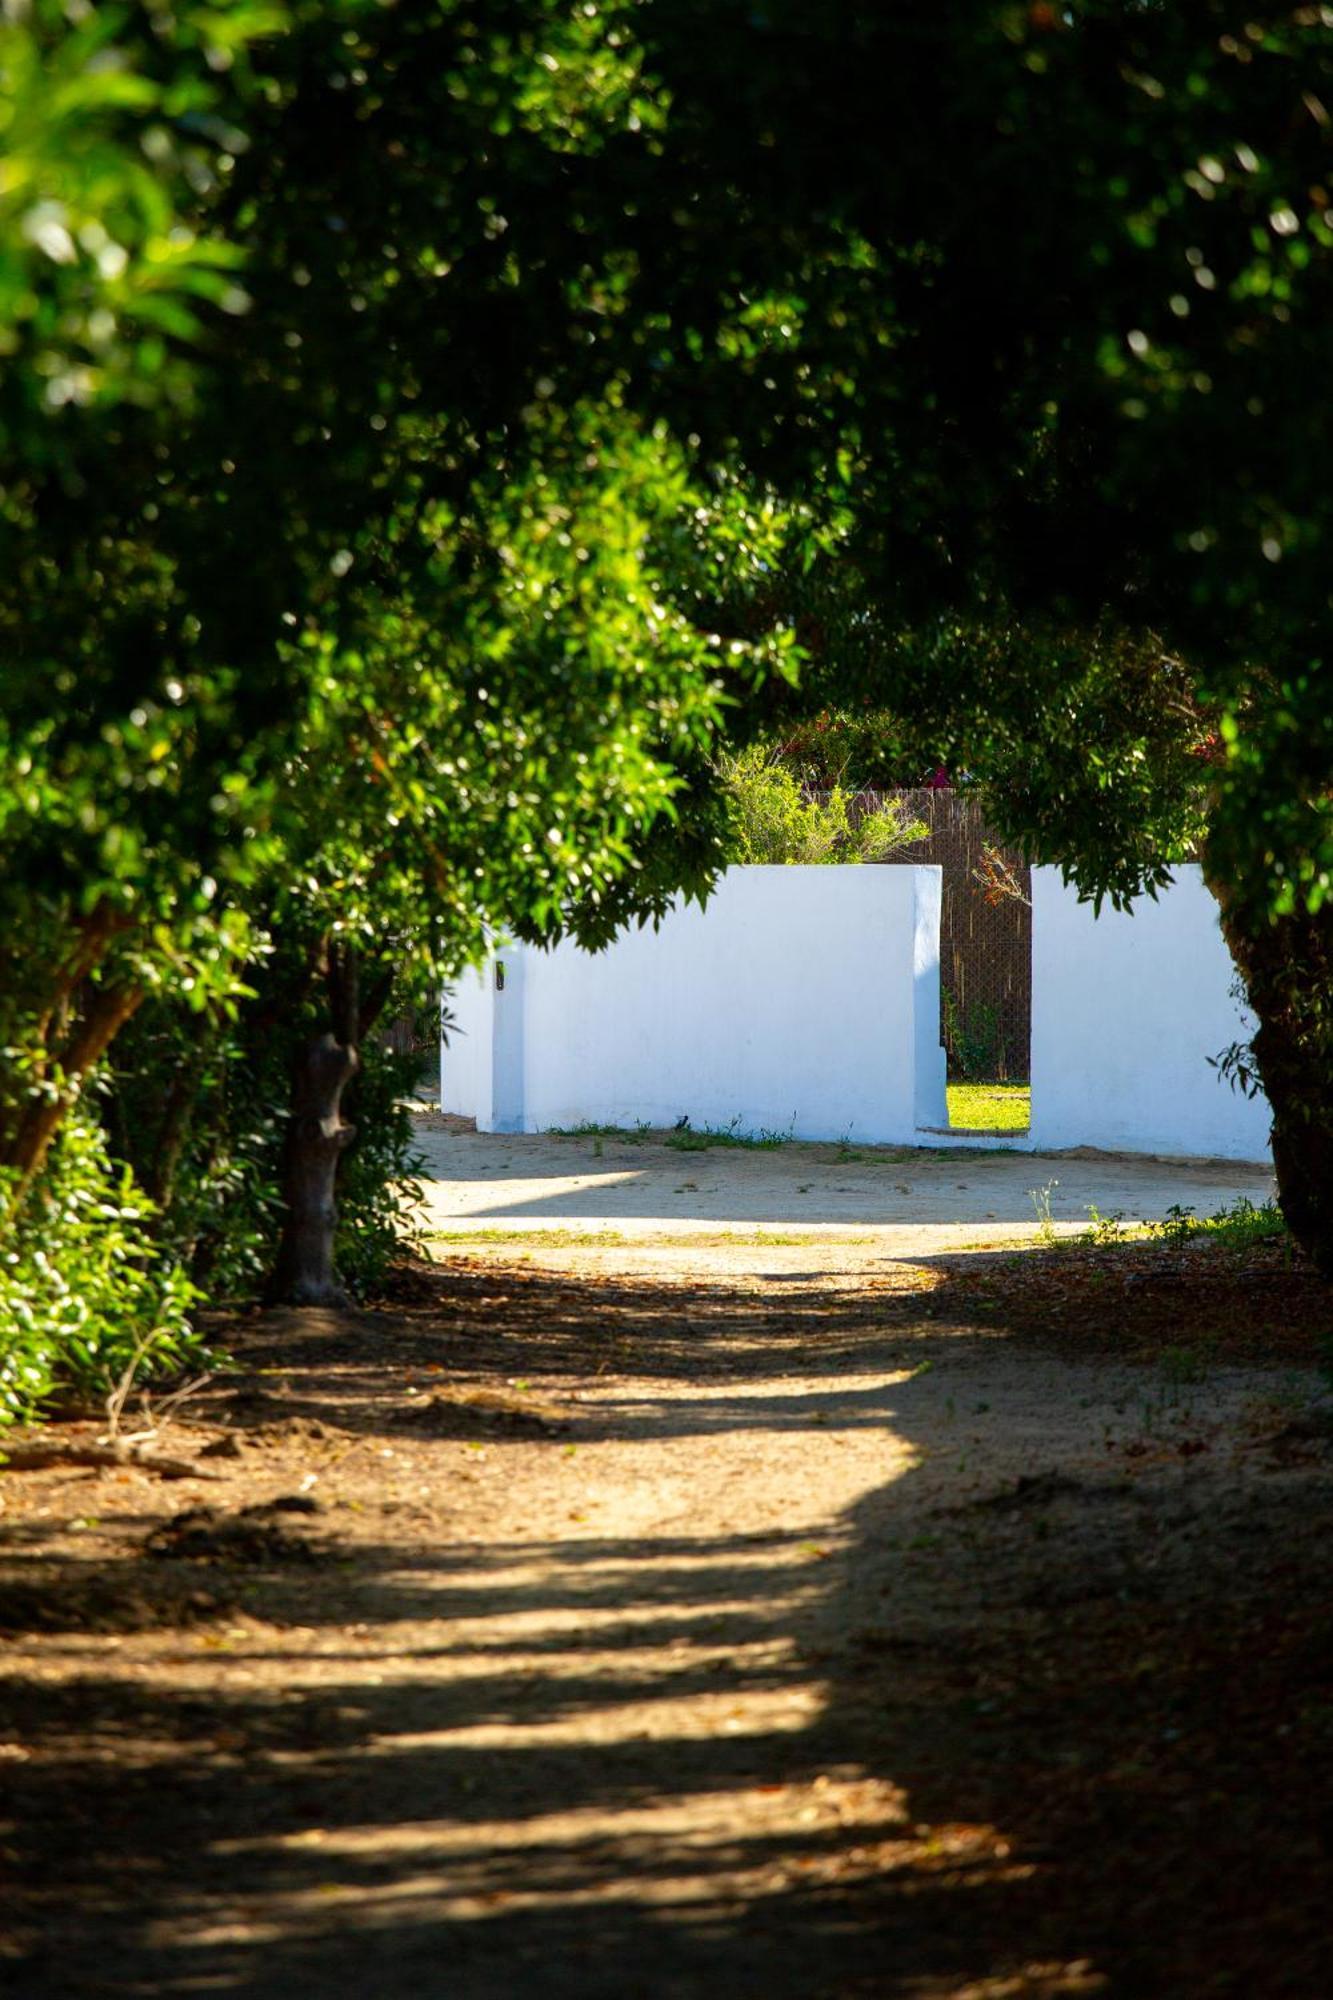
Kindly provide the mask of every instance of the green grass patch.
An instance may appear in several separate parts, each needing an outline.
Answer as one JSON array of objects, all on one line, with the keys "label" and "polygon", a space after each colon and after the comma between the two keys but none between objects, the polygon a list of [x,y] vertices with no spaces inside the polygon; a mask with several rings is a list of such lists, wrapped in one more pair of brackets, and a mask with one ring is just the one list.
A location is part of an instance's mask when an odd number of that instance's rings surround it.
[{"label": "green grass patch", "polygon": [[694,1128],[687,1117],[672,1129],[654,1129],[643,1123],[631,1128],[593,1122],[587,1122],[568,1128],[549,1128],[543,1136],[554,1138],[581,1138],[608,1139],[631,1144],[648,1142],[662,1144],[674,1150],[686,1152],[701,1152],[717,1147],[769,1150],[778,1148],[792,1142],[792,1130],[774,1131],[762,1128],[757,1132],[742,1132],[739,1117],[725,1127],[707,1126]]},{"label": "green grass patch", "polygon": [[541,1136],[549,1138],[610,1138],[620,1142],[637,1144],[658,1136],[647,1124],[640,1124],[632,1128],[591,1121],[587,1121],[568,1128],[547,1128]]},{"label": "green grass patch", "polygon": [[579,1231],[538,1226],[528,1229],[443,1230],[424,1233],[421,1242],[459,1247],[474,1245],[522,1246],[528,1249],[564,1249],[626,1247],[650,1250],[660,1248],[756,1247],[835,1247],[862,1246],[877,1240],[866,1234],[834,1236],[813,1229],[799,1232],[703,1230],[690,1232],[629,1234],[618,1230]]},{"label": "green grass patch", "polygon": [[687,1118],[665,1135],[664,1143],[677,1151],[704,1151],[715,1147],[757,1149],[775,1149],[792,1142],[792,1131],[771,1131],[763,1128],[757,1133],[741,1132],[738,1118],[726,1127],[712,1127],[692,1128]]},{"label": "green grass patch", "polygon": [[1030,1122],[1031,1091],[1027,1083],[951,1083],[946,1087],[950,1127],[964,1130],[1014,1131],[1027,1129]]},{"label": "green grass patch", "polygon": [[420,1240],[425,1243],[456,1246],[477,1245],[540,1245],[548,1247],[622,1247],[634,1240],[621,1231],[613,1229],[582,1231],[536,1226],[529,1229],[440,1230],[425,1232]]}]

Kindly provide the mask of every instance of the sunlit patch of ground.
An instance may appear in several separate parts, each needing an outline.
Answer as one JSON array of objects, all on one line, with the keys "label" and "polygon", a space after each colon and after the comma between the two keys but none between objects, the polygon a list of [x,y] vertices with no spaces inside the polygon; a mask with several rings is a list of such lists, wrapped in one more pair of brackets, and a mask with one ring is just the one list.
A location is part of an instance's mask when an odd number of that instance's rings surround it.
[{"label": "sunlit patch of ground", "polygon": [[975,1131],[986,1130],[1009,1133],[1026,1131],[1030,1123],[1031,1093],[1028,1083],[982,1083],[952,1082],[946,1087],[950,1127]]},{"label": "sunlit patch of ground", "polygon": [[[1314,1364],[1329,1292],[1274,1245],[1102,1243],[945,1256],[886,1254],[882,1238],[750,1230],[699,1238],[475,1240],[403,1275],[391,1303],[363,1313],[284,1312],[219,1326],[240,1367],[184,1408],[174,1436],[218,1476],[166,1484],[137,1469],[0,1476],[2,1950],[18,1994],[405,2000],[712,2000],[1048,2000],[1076,1994],[1306,2000],[1325,1984],[1333,1713],[1329,1700],[1333,1445]],[[281,1537],[228,1535],[243,1509],[281,1501]]]}]

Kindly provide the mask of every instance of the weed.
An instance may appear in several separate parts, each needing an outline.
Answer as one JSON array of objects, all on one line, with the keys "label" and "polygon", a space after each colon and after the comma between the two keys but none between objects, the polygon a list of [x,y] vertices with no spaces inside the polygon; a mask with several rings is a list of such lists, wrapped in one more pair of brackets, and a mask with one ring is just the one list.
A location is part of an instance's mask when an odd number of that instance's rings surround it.
[{"label": "weed", "polygon": [[741,1132],[739,1115],[725,1127],[708,1126],[693,1128],[687,1113],[665,1138],[665,1144],[676,1150],[687,1151],[702,1151],[717,1147],[769,1150],[791,1143],[794,1131],[795,1113],[787,1130],[779,1132],[763,1128],[757,1133]]},{"label": "weed", "polygon": [[463,1251],[473,1246],[524,1246],[529,1250],[636,1247],[647,1250],[662,1248],[798,1247],[815,1245],[841,1248],[871,1244],[875,1239],[865,1234],[834,1236],[806,1229],[798,1232],[762,1229],[748,1231],[704,1230],[685,1232],[654,1231],[634,1234],[608,1227],[591,1230],[577,1230],[538,1224],[523,1229],[442,1229],[424,1233],[421,1241]]},{"label": "weed", "polygon": [[1052,1192],[1059,1184],[1058,1179],[1052,1179],[1039,1189],[1029,1190],[1029,1197],[1033,1205],[1037,1221],[1039,1239],[1047,1247],[1055,1247],[1058,1241],[1052,1213]]},{"label": "weed", "polygon": [[1183,1244],[1202,1226],[1198,1221],[1193,1206],[1183,1207],[1178,1204],[1172,1204],[1161,1222],[1151,1226],[1163,1240],[1176,1245]]},{"label": "weed", "polygon": [[1199,1218],[1193,1209],[1173,1204],[1161,1222],[1149,1225],[1150,1234],[1178,1247],[1197,1237],[1204,1237],[1223,1248],[1240,1254],[1267,1244],[1284,1244],[1290,1253],[1291,1243],[1286,1223],[1276,1202],[1270,1199],[1258,1207],[1247,1196],[1239,1196],[1235,1202],[1207,1218]]},{"label": "weed", "polygon": [[583,1121],[573,1126],[565,1128],[551,1127],[542,1136],[550,1138],[592,1138],[599,1141],[609,1138],[628,1143],[640,1143],[652,1130],[646,1122],[640,1122],[633,1128],[595,1121]]},{"label": "weed", "polygon": [[1127,1234],[1124,1225],[1125,1220],[1123,1211],[1114,1211],[1104,1217],[1095,1205],[1088,1204],[1089,1226],[1084,1238],[1087,1243],[1099,1247],[1108,1247],[1124,1240]]}]

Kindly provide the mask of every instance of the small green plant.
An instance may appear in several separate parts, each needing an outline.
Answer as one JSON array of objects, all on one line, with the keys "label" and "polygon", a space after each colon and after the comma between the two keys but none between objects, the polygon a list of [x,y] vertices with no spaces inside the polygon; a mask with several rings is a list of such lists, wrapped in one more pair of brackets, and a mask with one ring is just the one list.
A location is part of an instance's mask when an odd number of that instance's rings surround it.
[{"label": "small green plant", "polygon": [[1165,1217],[1158,1223],[1149,1226],[1162,1240],[1174,1245],[1184,1244],[1202,1225],[1198,1222],[1194,1208],[1173,1203],[1168,1209]]},{"label": "small green plant", "polygon": [[1048,1248],[1055,1247],[1059,1240],[1057,1234],[1052,1213],[1052,1192],[1059,1184],[1058,1179],[1051,1179],[1039,1189],[1029,1190],[1029,1197],[1033,1205],[1038,1227],[1039,1240]]},{"label": "small green plant", "polygon": [[1171,1206],[1162,1221],[1149,1225],[1150,1233],[1176,1247],[1197,1238],[1205,1238],[1223,1248],[1240,1253],[1268,1244],[1290,1246],[1290,1236],[1285,1220],[1275,1201],[1269,1200],[1257,1207],[1247,1196],[1241,1196],[1208,1218],[1199,1218],[1191,1207]]},{"label": "small green plant", "polygon": [[652,1129],[646,1121],[640,1121],[633,1128],[595,1121],[584,1121],[570,1127],[549,1127],[542,1134],[548,1138],[589,1138],[597,1142],[594,1152],[603,1140],[611,1139],[626,1144],[637,1144],[652,1136]]},{"label": "small green plant", "polygon": [[1104,1217],[1094,1204],[1088,1204],[1089,1226],[1084,1239],[1088,1244],[1098,1247],[1109,1247],[1125,1240],[1127,1235],[1123,1211],[1114,1211]]},{"label": "small green plant", "polygon": [[338,1174],[337,1195],[339,1212],[337,1255],[339,1271],[356,1297],[372,1295],[383,1286],[392,1265],[420,1242],[418,1221],[426,1162],[415,1149],[413,1125],[407,1095],[416,1056],[378,1048],[366,1051],[352,1101],[358,1129],[357,1143],[343,1155]]},{"label": "small green plant", "polygon": [[693,1128],[687,1114],[666,1137],[664,1143],[675,1150],[687,1152],[705,1151],[714,1147],[768,1150],[778,1148],[792,1142],[794,1122],[783,1132],[762,1128],[756,1134],[741,1131],[739,1116],[727,1126]]}]

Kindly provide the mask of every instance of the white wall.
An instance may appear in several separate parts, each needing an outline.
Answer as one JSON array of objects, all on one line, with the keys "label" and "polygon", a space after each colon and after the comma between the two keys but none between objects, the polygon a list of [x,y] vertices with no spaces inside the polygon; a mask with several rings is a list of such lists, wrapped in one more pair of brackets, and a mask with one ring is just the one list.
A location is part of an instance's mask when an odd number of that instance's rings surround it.
[{"label": "white wall", "polygon": [[488,1122],[490,1115],[493,1055],[491,987],[495,969],[489,964],[484,972],[468,969],[444,995],[440,1059],[440,1110],[480,1121],[484,1102]]},{"label": "white wall", "polygon": [[1050,867],[1033,869],[1032,1145],[1042,1151],[1081,1144],[1110,1150],[1261,1161],[1269,1159],[1267,1102],[1235,1092],[1207,1061],[1233,1042],[1250,1039],[1255,1021],[1231,994],[1233,971],[1212,901],[1197,865],[1182,865],[1158,899],[1141,898],[1127,915],[1105,908],[1098,917]]},{"label": "white wall", "polygon": [[598,955],[565,943],[549,951],[510,946],[503,950],[504,988],[496,991],[493,969],[463,981],[448,1002],[462,1029],[442,1056],[442,1106],[476,1118],[480,1129],[534,1131],[587,1123],[671,1125],[686,1115],[695,1127],[736,1125],[739,1132],[782,1131],[803,1138],[910,1144],[919,1125],[946,1123],[943,1054],[939,1047],[938,949],[940,874],[938,867],[852,865],[841,867],[742,867],[727,871],[705,910],[679,904],[657,929],[628,931]]},{"label": "white wall", "polygon": [[[678,906],[658,929],[626,932],[603,953],[503,947],[504,990],[496,990],[496,964],[465,976],[445,1001],[456,1022],[441,1056],[441,1104],[489,1131],[533,1131],[585,1123],[720,1126],[895,1144],[951,1142],[922,1128],[947,1126],[939,1019],[939,868],[905,866],[746,867],[729,870],[706,909]],[[1198,867],[1182,866],[1158,900],[1142,899],[1129,914],[1092,912],[1050,867],[1033,870],[1032,1128],[1024,1144],[1037,1151],[1084,1145],[1116,1151],[1267,1161],[1269,1108],[1232,1090],[1207,1059],[1253,1032],[1253,1022],[1231,994],[1232,966]]]}]

